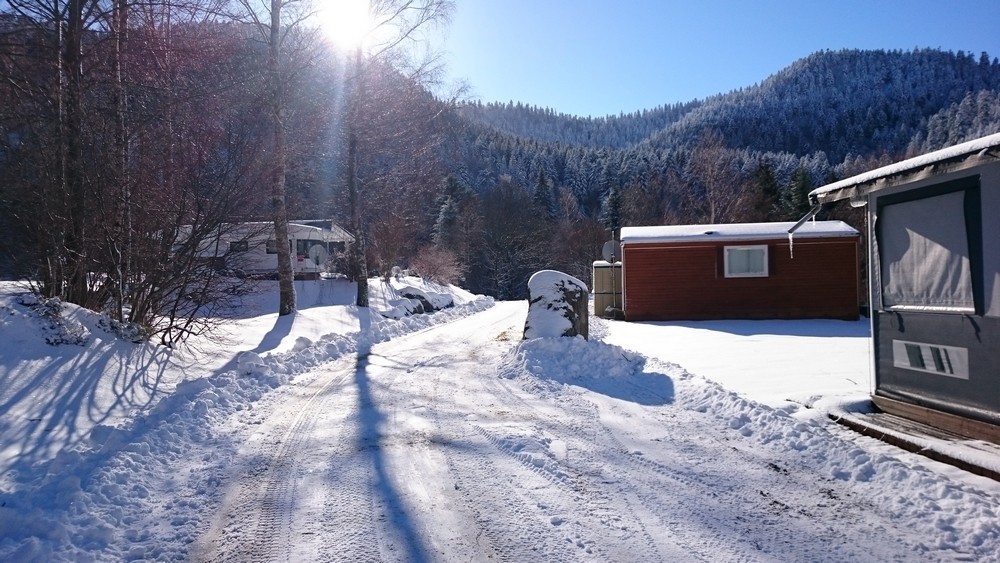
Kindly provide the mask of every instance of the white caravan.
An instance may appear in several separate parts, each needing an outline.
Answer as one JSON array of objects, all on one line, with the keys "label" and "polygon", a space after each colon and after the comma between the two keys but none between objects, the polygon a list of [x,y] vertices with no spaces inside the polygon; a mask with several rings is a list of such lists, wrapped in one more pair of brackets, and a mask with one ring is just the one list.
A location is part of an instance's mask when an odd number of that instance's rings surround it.
[{"label": "white caravan", "polygon": [[[277,276],[278,265],[277,258],[278,245],[272,222],[247,222],[223,225],[211,236],[205,237],[199,249],[199,257],[216,261],[219,267],[233,270],[248,276]],[[327,258],[345,250],[347,245],[354,241],[354,237],[331,221],[309,220],[290,222],[288,226],[288,243],[292,258],[292,266],[295,277],[314,277],[326,269]],[[183,239],[190,235],[191,227],[185,227],[180,234]]]}]

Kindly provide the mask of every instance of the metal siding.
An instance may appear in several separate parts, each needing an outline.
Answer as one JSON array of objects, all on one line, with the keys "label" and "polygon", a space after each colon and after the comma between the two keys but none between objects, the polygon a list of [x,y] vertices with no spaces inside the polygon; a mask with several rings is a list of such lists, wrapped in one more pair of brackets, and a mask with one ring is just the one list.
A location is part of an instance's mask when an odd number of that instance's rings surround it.
[{"label": "metal siding", "polygon": [[[935,313],[911,311],[891,312],[874,310],[872,316],[876,386],[875,395],[995,425],[1000,425],[1000,215],[996,211],[1000,206],[1000,164],[994,162],[954,172],[935,174],[872,193],[869,197],[869,225],[877,224],[877,199],[885,196],[931,187],[947,182],[979,175],[982,230],[982,294],[982,315]],[[947,377],[895,367],[892,354],[893,340],[968,348],[969,362],[969,379]],[[870,252],[872,268],[870,287],[873,310],[881,305],[877,239],[873,237]]]},{"label": "metal siding", "polygon": [[857,319],[859,312],[858,285],[858,239],[854,237],[839,237],[830,239],[806,239],[794,242],[794,259],[790,254],[788,240],[754,241],[745,244],[768,244],[770,276],[763,278],[725,278],[722,269],[723,247],[742,244],[738,242],[719,243],[628,244],[623,247],[626,320],[662,320],[820,318]]},{"label": "metal siding", "polygon": [[[1000,319],[957,314],[902,312],[878,312],[873,319],[876,348],[876,395],[882,396],[994,424],[1000,424],[1000,323]],[[897,367],[893,363],[892,340],[898,340],[964,348],[969,352],[969,379],[946,376]]]}]

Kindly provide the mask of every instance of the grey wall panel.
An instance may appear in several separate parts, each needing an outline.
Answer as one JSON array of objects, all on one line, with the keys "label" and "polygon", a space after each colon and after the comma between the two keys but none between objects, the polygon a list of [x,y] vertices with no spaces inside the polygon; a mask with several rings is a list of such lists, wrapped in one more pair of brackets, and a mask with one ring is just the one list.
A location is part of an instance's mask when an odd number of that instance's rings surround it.
[{"label": "grey wall panel", "polygon": [[[873,318],[876,360],[876,394],[995,424],[1000,424],[1000,319],[965,315],[906,312],[878,312]],[[968,361],[963,369],[962,361]]]}]

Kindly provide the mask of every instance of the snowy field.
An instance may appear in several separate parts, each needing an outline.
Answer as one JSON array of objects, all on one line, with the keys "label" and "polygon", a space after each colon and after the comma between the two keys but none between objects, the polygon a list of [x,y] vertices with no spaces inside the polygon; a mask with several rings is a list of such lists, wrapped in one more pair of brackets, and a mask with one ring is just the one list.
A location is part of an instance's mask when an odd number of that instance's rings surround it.
[{"label": "snowy field", "polygon": [[[591,339],[521,339],[527,304],[500,302],[408,278],[405,282],[437,297],[452,295],[456,306],[428,315],[400,316],[398,288],[374,282],[372,309],[392,312],[393,320],[352,305],[353,285],[339,281],[296,282],[300,310],[292,317],[276,317],[276,296],[246,300],[244,317],[178,351],[123,343],[104,330],[97,315],[68,306],[58,325],[41,319],[13,283],[0,286],[0,561],[995,561],[1000,550],[1000,485],[852,433],[828,420],[829,410],[864,408],[870,387],[867,324],[835,321],[623,323],[592,319]],[[53,336],[80,344],[48,345]]]}]

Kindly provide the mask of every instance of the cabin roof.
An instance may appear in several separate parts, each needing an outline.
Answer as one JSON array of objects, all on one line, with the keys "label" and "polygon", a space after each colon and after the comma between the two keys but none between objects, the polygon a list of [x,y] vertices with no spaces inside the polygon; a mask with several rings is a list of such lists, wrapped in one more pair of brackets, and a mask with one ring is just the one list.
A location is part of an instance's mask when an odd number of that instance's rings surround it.
[{"label": "cabin roof", "polygon": [[[724,241],[728,242],[741,241],[767,240],[779,238],[787,238],[789,229],[794,226],[795,222],[768,222],[762,223],[709,224],[632,227],[621,228],[621,244],[691,241]],[[858,231],[841,221],[809,221],[795,232],[794,238],[812,238],[853,237],[859,235]]]},{"label": "cabin roof", "polygon": [[837,201],[844,199],[862,197],[872,192],[939,173],[960,170],[984,163],[1000,160],[1000,133],[998,133],[892,164],[817,188],[808,194],[813,205]]}]

